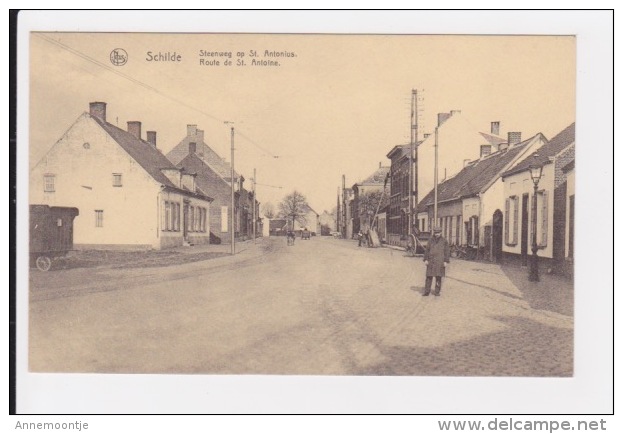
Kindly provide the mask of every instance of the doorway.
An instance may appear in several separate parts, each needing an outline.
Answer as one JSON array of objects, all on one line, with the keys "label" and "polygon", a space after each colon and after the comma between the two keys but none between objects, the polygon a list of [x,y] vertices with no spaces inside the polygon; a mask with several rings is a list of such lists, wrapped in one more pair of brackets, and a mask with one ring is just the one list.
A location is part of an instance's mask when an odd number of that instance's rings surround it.
[{"label": "doorway", "polygon": [[502,253],[503,227],[503,213],[498,209],[493,213],[492,228],[492,261],[497,263],[501,263]]}]

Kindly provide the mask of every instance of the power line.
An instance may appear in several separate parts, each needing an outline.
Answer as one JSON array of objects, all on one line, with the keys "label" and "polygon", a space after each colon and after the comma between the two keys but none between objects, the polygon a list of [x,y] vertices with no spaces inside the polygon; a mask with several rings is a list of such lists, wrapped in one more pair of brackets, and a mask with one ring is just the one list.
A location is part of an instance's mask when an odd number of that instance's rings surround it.
[{"label": "power line", "polygon": [[[203,110],[188,104],[182,100],[169,95],[146,83],[120,71],[85,54],[61,42],[42,34],[34,33],[34,35],[54,45],[91,63],[117,75],[133,83],[187,108],[198,112],[211,119],[221,123],[225,121]],[[260,145],[249,137],[238,130],[237,133],[247,141],[265,153],[274,158],[280,158],[274,154],[264,147]]]}]

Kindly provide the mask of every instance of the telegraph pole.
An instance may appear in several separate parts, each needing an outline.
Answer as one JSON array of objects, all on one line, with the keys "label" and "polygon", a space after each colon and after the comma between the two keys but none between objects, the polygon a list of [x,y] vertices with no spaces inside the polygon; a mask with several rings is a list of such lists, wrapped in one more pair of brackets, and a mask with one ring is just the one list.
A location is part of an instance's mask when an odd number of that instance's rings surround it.
[{"label": "telegraph pole", "polygon": [[256,202],[257,204],[256,197],[256,170],[254,167],[253,178],[253,235],[254,245],[256,242]]},{"label": "telegraph pole", "polygon": [[411,102],[411,116],[410,129],[411,137],[410,142],[409,165],[409,205],[408,228],[408,235],[412,234],[415,220],[415,214],[417,206],[416,185],[416,175],[415,166],[417,163],[417,158],[418,124],[418,107],[417,103],[418,93],[417,89],[412,89]]},{"label": "telegraph pole", "polygon": [[[231,255],[235,255],[235,215],[234,217],[235,209],[235,190],[234,167],[234,128],[232,125],[231,130],[231,170],[230,174],[231,188],[231,216],[230,220],[231,240]],[[233,122],[226,121],[225,124],[233,124]]]},{"label": "telegraph pole", "polygon": [[434,218],[432,227],[433,229],[437,225],[438,203],[438,126],[435,129],[435,143],[434,150],[435,148],[434,173]]}]

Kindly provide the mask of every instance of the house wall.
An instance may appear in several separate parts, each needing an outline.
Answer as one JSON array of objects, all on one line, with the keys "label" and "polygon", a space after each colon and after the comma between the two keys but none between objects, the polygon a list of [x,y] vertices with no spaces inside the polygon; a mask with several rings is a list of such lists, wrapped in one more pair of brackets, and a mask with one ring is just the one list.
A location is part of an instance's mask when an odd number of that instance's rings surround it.
[{"label": "house wall", "polygon": [[231,185],[221,178],[216,172],[203,162],[196,156],[187,156],[178,165],[183,167],[190,171],[198,173],[195,180],[197,186],[210,197],[214,199],[210,206],[210,231],[214,235],[213,240],[216,243],[229,244],[231,241]]},{"label": "house wall", "polygon": [[430,220],[429,217],[428,212],[418,212],[417,215],[418,223],[418,227],[420,231],[430,231],[431,229],[429,224]]},{"label": "house wall", "polygon": [[[481,227],[481,202],[479,197],[472,197],[471,198],[467,198],[462,201],[461,222],[462,220],[461,233],[461,244],[463,245],[467,244],[472,245],[476,244],[481,245],[481,240],[483,240],[483,231]],[[470,223],[473,217],[478,217],[478,237],[471,239],[470,240],[466,225]],[[476,228],[473,226],[472,231]]]},{"label": "house wall", "polygon": [[[521,232],[522,196],[527,193],[528,195],[528,253],[531,254],[532,236],[531,232],[532,222],[532,211],[533,183],[530,177],[530,171],[524,171],[519,173],[509,176],[504,179],[504,196],[505,200],[513,196],[517,196],[519,207],[518,215],[519,219],[518,226],[518,237],[516,245],[510,245],[506,241],[506,236],[503,242],[503,252],[521,255]],[[539,191],[544,191],[547,195],[547,236],[546,245],[538,250],[539,257],[552,258],[553,246],[554,242],[553,238],[554,194],[554,164],[546,164],[543,168],[543,172],[538,187]],[[537,243],[541,245],[541,227],[542,197],[540,194],[537,198]],[[506,226],[507,217],[512,228],[512,217],[508,218],[503,208],[505,225]]]},{"label": "house wall", "polygon": [[[179,192],[166,190],[159,193],[160,201],[159,217],[160,237],[159,248],[165,248],[174,247],[183,245],[184,239],[184,224],[187,224],[186,237],[186,241],[195,244],[209,244],[210,239],[209,234],[210,220],[210,203],[206,200],[188,196]],[[167,210],[167,204],[179,207],[180,213],[178,217],[171,209]],[[206,210],[200,212],[199,209]]]},{"label": "house wall", "polygon": [[385,212],[377,214],[377,221],[376,228],[379,238],[379,239],[382,243],[386,243],[387,241],[387,233],[386,220],[387,216]]},{"label": "house wall", "polygon": [[319,221],[318,216],[314,211],[309,211],[304,217],[301,222],[295,221],[294,227],[295,231],[297,230],[301,230],[306,227],[310,232],[315,232],[318,236],[320,233],[320,225]]},{"label": "house wall", "polygon": [[[158,219],[160,185],[133,159],[87,114],[83,114],[32,170],[30,180],[30,203],[77,207],[80,213],[74,221],[74,244],[78,247],[82,245],[126,245],[141,248],[160,246]],[[55,192],[44,192],[44,177],[46,173],[55,175]],[[122,187],[113,187],[113,173],[122,174]],[[96,227],[96,210],[103,210],[102,227]]]}]

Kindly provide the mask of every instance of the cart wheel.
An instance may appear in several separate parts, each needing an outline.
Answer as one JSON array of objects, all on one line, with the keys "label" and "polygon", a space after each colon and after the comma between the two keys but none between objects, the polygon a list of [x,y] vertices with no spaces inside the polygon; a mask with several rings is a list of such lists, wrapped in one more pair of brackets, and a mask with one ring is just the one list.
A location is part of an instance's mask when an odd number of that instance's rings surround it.
[{"label": "cart wheel", "polygon": [[52,263],[50,258],[46,256],[38,256],[36,259],[36,264],[37,268],[41,271],[48,271],[51,267],[51,263]]}]

